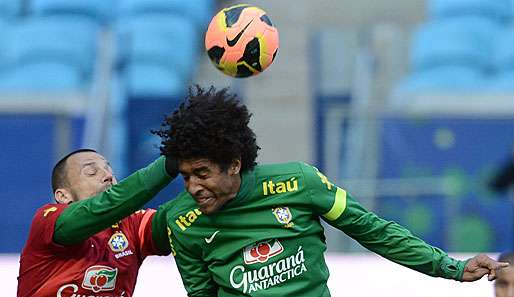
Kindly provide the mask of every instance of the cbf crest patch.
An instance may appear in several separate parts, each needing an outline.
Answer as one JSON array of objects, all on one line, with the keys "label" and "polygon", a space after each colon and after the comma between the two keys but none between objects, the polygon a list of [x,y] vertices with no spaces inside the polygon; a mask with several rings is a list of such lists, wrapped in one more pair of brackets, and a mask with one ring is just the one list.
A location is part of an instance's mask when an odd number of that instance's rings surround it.
[{"label": "cbf crest patch", "polygon": [[289,228],[290,228],[295,224],[290,221],[292,220],[292,216],[291,212],[288,207],[276,207],[278,208],[273,208],[272,211],[275,217],[279,223],[284,224],[284,227]]},{"label": "cbf crest patch", "polygon": [[124,251],[128,246],[128,241],[125,235],[121,232],[115,232],[111,237],[108,242],[109,246],[113,252],[117,252],[118,253]]}]

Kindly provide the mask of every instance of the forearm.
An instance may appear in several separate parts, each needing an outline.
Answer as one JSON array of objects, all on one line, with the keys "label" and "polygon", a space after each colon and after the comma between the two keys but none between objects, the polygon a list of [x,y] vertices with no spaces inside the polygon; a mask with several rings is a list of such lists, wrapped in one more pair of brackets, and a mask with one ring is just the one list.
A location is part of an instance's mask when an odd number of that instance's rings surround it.
[{"label": "forearm", "polygon": [[410,231],[396,223],[382,219],[373,213],[366,210],[350,196],[347,198],[347,207],[342,217],[336,221],[332,223],[361,244],[368,249],[392,261],[431,276],[460,280],[464,270],[465,262],[456,260],[449,257],[446,253],[439,249],[428,244],[416,236],[412,235]]},{"label": "forearm", "polygon": [[431,246],[419,238],[414,236],[405,228],[395,223],[383,220],[375,216],[373,226],[364,234],[353,234],[354,238],[360,242],[364,247],[394,262],[431,276],[459,280],[461,280],[464,269],[465,262],[456,260],[450,257],[444,252],[438,248]]},{"label": "forearm", "polygon": [[59,217],[57,220],[54,233],[54,241],[59,244],[68,245],[75,244],[103,230],[139,209],[150,200],[173,179],[166,173],[164,157],[161,157],[146,167],[137,171],[109,189],[88,199],[72,203]]}]

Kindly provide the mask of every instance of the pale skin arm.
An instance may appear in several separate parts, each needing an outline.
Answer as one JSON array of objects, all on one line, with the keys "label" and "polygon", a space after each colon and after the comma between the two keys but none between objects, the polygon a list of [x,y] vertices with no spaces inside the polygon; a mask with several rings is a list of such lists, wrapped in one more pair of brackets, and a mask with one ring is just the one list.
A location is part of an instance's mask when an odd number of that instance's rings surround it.
[{"label": "pale skin arm", "polygon": [[508,267],[510,263],[506,262],[498,262],[484,254],[480,254],[469,259],[465,266],[463,275],[461,281],[466,282],[470,282],[475,281],[480,279],[487,274],[489,281],[495,280],[497,276],[497,270]]}]

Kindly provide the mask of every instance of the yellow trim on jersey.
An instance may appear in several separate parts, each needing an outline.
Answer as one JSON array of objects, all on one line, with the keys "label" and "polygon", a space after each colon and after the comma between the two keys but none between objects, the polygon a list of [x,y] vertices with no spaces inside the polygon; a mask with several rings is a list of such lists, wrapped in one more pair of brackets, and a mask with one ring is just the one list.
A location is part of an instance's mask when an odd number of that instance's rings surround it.
[{"label": "yellow trim on jersey", "polygon": [[346,191],[338,187],[337,188],[334,203],[332,207],[328,212],[323,215],[327,220],[333,221],[340,217],[344,211],[346,207]]}]

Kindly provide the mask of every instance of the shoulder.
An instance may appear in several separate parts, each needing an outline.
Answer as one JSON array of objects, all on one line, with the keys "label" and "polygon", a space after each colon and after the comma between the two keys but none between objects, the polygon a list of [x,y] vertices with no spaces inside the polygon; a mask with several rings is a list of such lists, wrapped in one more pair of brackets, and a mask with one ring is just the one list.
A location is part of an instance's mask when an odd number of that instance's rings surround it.
[{"label": "shoulder", "polygon": [[319,175],[319,170],[315,167],[309,164],[299,161],[294,162],[270,164],[258,165],[254,170],[256,177],[269,176],[278,176],[282,175],[286,176],[293,175],[298,175],[307,178],[315,177]]},{"label": "shoulder", "polygon": [[132,214],[131,215],[124,218],[120,221],[136,221],[147,220],[157,211],[154,209],[149,208],[147,209],[141,209],[136,211]]},{"label": "shoulder", "polygon": [[36,210],[33,218],[28,237],[24,250],[39,249],[38,250],[60,248],[53,241],[53,236],[56,223],[61,213],[69,206],[66,204],[46,204]]},{"label": "shoulder", "polygon": [[287,163],[282,163],[264,164],[256,166],[254,170],[256,176],[267,176],[282,175],[293,174],[302,172],[302,167],[306,163],[300,162],[289,162]]},{"label": "shoulder", "polygon": [[36,211],[34,216],[33,221],[37,222],[38,221],[50,220],[54,220],[69,206],[66,204],[49,203],[42,206],[38,209]]},{"label": "shoulder", "polygon": [[170,215],[181,213],[185,210],[190,210],[188,209],[196,208],[197,206],[194,200],[190,194],[186,191],[182,191],[177,197],[161,205],[158,209],[159,212],[164,212]]}]

